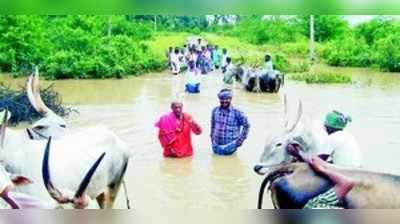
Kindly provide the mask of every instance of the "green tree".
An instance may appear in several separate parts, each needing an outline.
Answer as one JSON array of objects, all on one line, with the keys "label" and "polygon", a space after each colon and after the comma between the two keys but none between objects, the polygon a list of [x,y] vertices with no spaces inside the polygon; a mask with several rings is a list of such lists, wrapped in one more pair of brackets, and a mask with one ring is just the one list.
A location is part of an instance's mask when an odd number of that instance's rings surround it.
[{"label": "green tree", "polygon": [[[334,15],[316,15],[314,20],[315,26],[315,41],[322,42],[335,39],[339,37],[342,37],[350,31],[348,23],[344,20],[342,16]],[[310,20],[309,16],[297,16],[297,23],[301,28],[303,35],[309,36],[309,24]]]}]

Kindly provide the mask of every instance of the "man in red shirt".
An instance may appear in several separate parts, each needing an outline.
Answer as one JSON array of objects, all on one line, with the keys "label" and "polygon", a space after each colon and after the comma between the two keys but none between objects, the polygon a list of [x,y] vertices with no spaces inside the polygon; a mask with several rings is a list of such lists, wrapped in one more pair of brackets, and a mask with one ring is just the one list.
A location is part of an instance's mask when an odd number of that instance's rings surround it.
[{"label": "man in red shirt", "polygon": [[164,150],[163,155],[166,157],[176,157],[178,158],[192,156],[193,152],[193,149],[191,141],[191,132],[197,135],[200,135],[202,131],[201,127],[196,123],[190,115],[182,112],[183,104],[179,101],[173,101],[171,105],[172,112],[166,114],[160,117],[159,121],[154,125],[159,128],[158,138]]}]

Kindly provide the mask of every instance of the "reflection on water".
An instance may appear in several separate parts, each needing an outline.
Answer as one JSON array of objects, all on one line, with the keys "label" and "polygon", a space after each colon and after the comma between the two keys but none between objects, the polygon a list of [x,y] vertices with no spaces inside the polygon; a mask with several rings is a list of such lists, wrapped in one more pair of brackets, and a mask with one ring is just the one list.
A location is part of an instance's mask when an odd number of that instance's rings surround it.
[{"label": "reflection on water", "polygon": [[[138,209],[181,208],[255,208],[258,188],[261,181],[260,177],[253,173],[252,168],[261,154],[263,145],[267,136],[283,126],[283,110],[281,94],[259,94],[247,93],[236,87],[233,103],[248,115],[251,126],[249,138],[233,157],[214,156],[210,147],[209,135],[211,110],[219,104],[216,95],[221,85],[221,75],[215,73],[203,77],[200,94],[186,96],[184,110],[192,115],[204,129],[203,135],[193,137],[194,157],[185,159],[163,159],[162,150],[157,140],[157,131],[154,127],[154,123],[161,114],[169,111],[169,104],[172,96],[178,91],[183,90],[183,77],[175,77],[165,74],[154,74],[121,80],[68,80],[55,82],[55,87],[62,95],[65,103],[74,105],[80,112],[67,119],[73,129],[81,129],[100,123],[107,125],[129,144],[133,154],[126,177],[129,194],[133,207]],[[363,69],[346,69],[338,68],[339,72],[352,73],[356,84],[352,85],[309,85],[299,82],[288,81],[283,91],[288,93],[291,112],[294,116],[297,100],[302,99],[304,106],[305,115],[314,119],[321,119],[328,110],[337,109],[348,113],[354,118],[348,129],[358,140],[364,154],[366,168],[400,174],[400,164],[398,166],[400,142],[398,131],[400,127],[400,75],[379,73]],[[12,80],[1,76],[0,80],[14,86],[23,84],[25,80]],[[126,208],[122,191],[116,205],[120,208]],[[263,206],[268,207],[269,200]]]}]

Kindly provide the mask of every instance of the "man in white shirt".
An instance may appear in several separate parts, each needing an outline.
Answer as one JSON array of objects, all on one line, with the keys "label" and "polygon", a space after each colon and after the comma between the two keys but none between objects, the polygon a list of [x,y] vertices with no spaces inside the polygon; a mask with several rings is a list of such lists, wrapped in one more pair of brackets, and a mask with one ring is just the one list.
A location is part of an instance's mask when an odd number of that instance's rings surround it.
[{"label": "man in white shirt", "polygon": [[180,57],[180,53],[178,48],[175,48],[174,52],[171,56],[171,69],[173,74],[176,75],[180,72],[181,66],[180,58],[178,57]]},{"label": "man in white shirt", "polygon": [[320,154],[324,154],[331,157],[333,164],[340,166],[344,166],[352,168],[360,168],[362,158],[360,150],[358,145],[354,137],[348,132],[344,130],[348,122],[351,122],[351,118],[344,116],[341,112],[333,111],[327,115],[324,123],[325,129],[328,135],[325,140],[322,147]]},{"label": "man in white shirt", "polygon": [[222,51],[222,56],[221,65],[222,73],[225,73],[226,72],[226,68],[228,64],[227,59],[229,56],[229,55],[226,48],[225,47]]},{"label": "man in white shirt", "polygon": [[275,69],[273,69],[272,59],[270,55],[268,54],[266,54],[264,59],[265,61],[264,69],[266,73],[271,72]]},{"label": "man in white shirt", "polygon": [[361,154],[357,142],[351,134],[343,130],[347,126],[347,122],[351,122],[351,118],[337,111],[332,111],[326,115],[325,121],[324,123],[325,129],[328,135],[323,144],[322,151],[320,156],[309,160],[300,154],[296,147],[289,147],[287,152],[309,163],[312,169],[316,172],[332,181],[335,186],[324,193],[323,193],[308,201],[304,208],[341,208],[343,200],[348,192],[354,187],[354,181],[330,169],[328,163],[323,160],[331,157],[333,164],[352,168],[357,168],[361,167]]}]

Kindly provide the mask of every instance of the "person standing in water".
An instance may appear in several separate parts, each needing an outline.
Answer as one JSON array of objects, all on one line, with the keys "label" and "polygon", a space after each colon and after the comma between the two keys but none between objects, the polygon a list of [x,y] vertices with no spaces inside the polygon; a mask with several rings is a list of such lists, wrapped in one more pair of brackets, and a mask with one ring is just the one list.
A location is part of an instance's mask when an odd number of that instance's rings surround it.
[{"label": "person standing in water", "polygon": [[214,49],[213,50],[213,59],[212,57],[214,67],[215,69],[219,69],[221,65],[222,53],[218,46],[219,45],[215,45]]},{"label": "person standing in water", "polygon": [[200,76],[199,71],[196,67],[195,64],[196,63],[192,60],[188,62],[188,68],[186,72],[186,83],[185,88],[186,92],[191,93],[198,93],[200,92],[200,88],[201,74]]},{"label": "person standing in water", "polygon": [[158,138],[161,145],[163,149],[163,153],[164,157],[170,157],[179,158],[188,157],[193,155],[193,150],[191,136],[192,131],[195,135],[200,135],[202,132],[202,128],[194,120],[191,115],[183,112],[183,104],[181,100],[174,100],[171,104],[171,108],[172,112],[162,115],[156,123],[155,126],[159,129]]},{"label": "person standing in water", "polygon": [[170,46],[166,53],[167,60],[168,66],[171,70],[172,69],[171,64],[171,59],[173,52],[173,48],[171,47]]},{"label": "person standing in water", "polygon": [[171,70],[174,75],[176,75],[180,72],[181,66],[180,56],[180,52],[178,48],[175,48],[174,52],[171,57]]},{"label": "person standing in water", "polygon": [[234,84],[235,74],[236,68],[233,64],[230,57],[227,57],[226,60],[227,64],[226,66],[226,70],[223,76],[223,78],[224,88],[228,89],[232,89]]},{"label": "person standing in water", "polygon": [[231,105],[232,98],[233,94],[231,89],[223,89],[218,93],[218,97],[221,105],[213,109],[211,119],[211,133],[210,135],[212,144],[212,148],[215,154],[220,155],[231,155],[236,152],[239,147],[243,144],[248,135],[250,127],[247,117],[244,113]]},{"label": "person standing in water", "polygon": [[226,48],[225,47],[222,51],[221,67],[222,72],[225,73],[227,64],[227,59],[229,56]]}]

